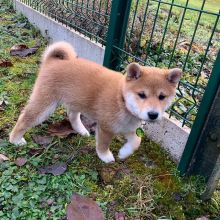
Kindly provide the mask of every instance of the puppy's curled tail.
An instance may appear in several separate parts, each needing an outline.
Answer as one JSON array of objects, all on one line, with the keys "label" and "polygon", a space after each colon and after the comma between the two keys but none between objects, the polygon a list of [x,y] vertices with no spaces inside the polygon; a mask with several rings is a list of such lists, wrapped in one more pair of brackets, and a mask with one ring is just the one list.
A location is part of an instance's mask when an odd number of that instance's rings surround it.
[{"label": "puppy's curled tail", "polygon": [[74,49],[69,43],[65,42],[56,42],[48,47],[45,51],[42,57],[42,61],[43,63],[51,59],[66,60],[67,60],[78,57],[77,56],[76,51],[75,53]]}]

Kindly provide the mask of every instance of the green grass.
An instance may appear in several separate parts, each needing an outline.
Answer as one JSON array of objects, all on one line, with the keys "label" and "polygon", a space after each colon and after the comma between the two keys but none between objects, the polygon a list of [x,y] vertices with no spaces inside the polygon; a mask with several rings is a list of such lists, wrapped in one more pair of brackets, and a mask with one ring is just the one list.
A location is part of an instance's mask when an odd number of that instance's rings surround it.
[{"label": "green grass", "polygon": [[[206,0],[205,7],[204,5],[204,10],[216,13],[218,13],[220,9],[219,1],[217,0]],[[200,9],[201,9],[202,4],[203,0],[190,0],[189,3],[189,7]],[[176,3],[181,3],[183,6],[186,2],[186,0],[175,0]]]},{"label": "green grass", "polygon": [[[65,219],[66,208],[73,191],[95,199],[105,214],[107,220],[114,219],[115,211],[123,211],[126,215],[126,219],[157,219],[162,218],[180,220],[184,219],[193,220],[201,216],[207,216],[213,220],[220,216],[220,198],[218,189],[211,201],[204,203],[200,200],[200,196],[204,190],[203,178],[199,177],[180,178],[176,166],[159,146],[147,138],[143,139],[140,149],[132,156],[123,162],[117,160],[114,164],[107,165],[100,161],[94,151],[80,155],[68,163],[68,170],[60,176],[55,176],[48,174],[43,175],[38,173],[39,167],[56,163],[61,161],[65,162],[79,150],[86,146],[94,150],[95,142],[94,136],[87,138],[76,135],[71,135],[66,138],[53,137],[52,144],[43,149],[41,154],[33,156],[30,151],[43,148],[32,140],[32,135],[36,134],[47,135],[48,125],[53,122],[62,120],[66,115],[62,108],[57,110],[44,124],[29,130],[25,136],[28,142],[27,146],[17,147],[8,143],[8,135],[16,121],[21,110],[27,101],[37,74],[38,64],[46,43],[37,30],[30,25],[24,17],[14,13],[12,9],[4,4],[0,4],[0,40],[1,44],[0,57],[12,61],[14,67],[0,68],[0,99],[7,103],[0,112],[0,153],[8,157],[10,161],[0,162],[0,220],[26,219],[52,219],[56,220]],[[9,50],[15,43],[24,43],[32,47],[39,39],[42,45],[37,53],[26,58],[10,57]],[[115,156],[123,142],[122,137],[118,137],[113,140],[111,147]],[[18,167],[14,162],[17,157],[24,157],[28,160],[24,166]],[[27,23],[23,28],[18,27],[22,23]],[[113,175],[116,170],[118,175]],[[49,201],[53,201],[52,205]]]}]

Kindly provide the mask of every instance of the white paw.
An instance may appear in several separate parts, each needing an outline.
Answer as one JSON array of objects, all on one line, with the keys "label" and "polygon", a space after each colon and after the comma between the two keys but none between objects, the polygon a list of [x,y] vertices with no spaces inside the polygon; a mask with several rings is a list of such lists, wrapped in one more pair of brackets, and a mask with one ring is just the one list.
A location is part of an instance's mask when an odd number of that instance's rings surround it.
[{"label": "white paw", "polygon": [[106,163],[110,163],[115,162],[115,159],[111,151],[109,150],[104,153],[101,153],[97,152],[98,155],[101,160]]},{"label": "white paw", "polygon": [[82,125],[79,125],[72,128],[74,129],[80,134],[83,136],[88,136],[86,137],[90,136],[90,134],[88,130]]},{"label": "white paw", "polygon": [[21,139],[13,141],[10,141],[11,143],[18,146],[22,146],[27,144],[26,140],[23,138],[21,138]]},{"label": "white paw", "polygon": [[131,155],[132,153],[133,155],[134,149],[132,149],[130,145],[125,144],[119,151],[118,157],[123,160],[124,159]]},{"label": "white paw", "polygon": [[90,135],[89,131],[85,129],[86,130],[83,130],[79,131],[79,135],[80,133],[81,135],[89,137]]}]

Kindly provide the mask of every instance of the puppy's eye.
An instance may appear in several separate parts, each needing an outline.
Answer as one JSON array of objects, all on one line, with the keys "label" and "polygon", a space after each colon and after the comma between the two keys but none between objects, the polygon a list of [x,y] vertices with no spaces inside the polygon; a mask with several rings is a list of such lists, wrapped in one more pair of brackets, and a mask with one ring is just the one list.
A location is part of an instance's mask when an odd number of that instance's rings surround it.
[{"label": "puppy's eye", "polygon": [[142,99],[146,99],[147,98],[144,92],[140,92],[139,94],[138,92],[138,96]]},{"label": "puppy's eye", "polygon": [[166,96],[161,94],[160,96],[159,94],[159,100],[163,100],[167,97]]}]

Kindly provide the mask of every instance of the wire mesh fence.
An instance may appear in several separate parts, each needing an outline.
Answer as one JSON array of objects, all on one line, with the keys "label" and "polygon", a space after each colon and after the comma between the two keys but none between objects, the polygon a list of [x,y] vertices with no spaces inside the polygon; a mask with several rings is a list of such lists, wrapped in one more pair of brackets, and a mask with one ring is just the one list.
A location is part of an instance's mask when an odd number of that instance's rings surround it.
[{"label": "wire mesh fence", "polygon": [[176,67],[183,69],[184,73],[183,77],[178,87],[177,95],[175,100],[169,111],[170,116],[174,116],[185,125],[191,127],[195,118],[208,81],[210,76],[214,61],[215,61],[220,44],[220,32],[219,13],[220,6],[216,1],[170,0],[165,1],[156,0],[133,0],[130,15],[125,45],[124,49],[116,48],[116,50],[121,50],[120,59],[124,61],[120,65],[134,61],[141,62],[146,65],[169,68]]},{"label": "wire mesh fence", "polygon": [[72,28],[90,38],[90,39],[103,44],[105,43],[105,39],[106,33],[108,29],[109,20],[111,8],[111,0],[21,0],[21,2],[44,14],[45,14],[54,19]]},{"label": "wire mesh fence", "polygon": [[[120,48],[113,44],[115,55],[120,61],[116,69],[121,71],[129,62],[136,61],[146,65],[169,68],[178,67],[183,69],[184,75],[179,85],[176,98],[168,112],[172,116],[176,117],[184,125],[191,127],[195,118],[209,78],[220,44],[220,33],[219,12],[220,6],[216,0],[133,0],[130,12],[124,47]],[[104,45],[109,44],[106,41],[110,17],[112,1],[108,0],[39,0],[35,1],[31,0],[20,0],[20,1],[76,30],[92,39]]]}]

